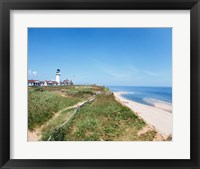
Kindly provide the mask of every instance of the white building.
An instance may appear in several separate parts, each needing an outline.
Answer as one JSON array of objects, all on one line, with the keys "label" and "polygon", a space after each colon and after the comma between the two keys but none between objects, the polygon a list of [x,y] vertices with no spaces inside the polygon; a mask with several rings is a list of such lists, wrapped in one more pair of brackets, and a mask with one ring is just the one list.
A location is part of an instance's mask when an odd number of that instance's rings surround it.
[{"label": "white building", "polygon": [[60,78],[61,72],[60,74],[60,69],[57,69],[56,74],[56,81],[50,80],[38,81],[40,80],[28,80],[28,86],[50,86],[65,85],[73,85],[73,83],[71,79],[70,81],[67,79],[62,82],[61,83]]},{"label": "white building", "polygon": [[28,80],[28,86],[40,86],[40,81],[38,80]]},{"label": "white building", "polygon": [[56,74],[56,80],[60,85],[60,69],[57,69]]},{"label": "white building", "polygon": [[50,81],[52,80],[49,81],[45,80],[44,83],[45,81],[44,86],[56,86],[60,84],[56,81]]}]

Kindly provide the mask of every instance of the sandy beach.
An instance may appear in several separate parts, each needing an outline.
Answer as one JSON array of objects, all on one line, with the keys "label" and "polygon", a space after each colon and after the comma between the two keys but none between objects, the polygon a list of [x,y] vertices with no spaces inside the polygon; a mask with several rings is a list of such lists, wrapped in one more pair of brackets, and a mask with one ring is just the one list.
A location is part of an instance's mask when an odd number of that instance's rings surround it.
[{"label": "sandy beach", "polygon": [[114,92],[115,99],[119,102],[128,107],[137,114],[148,124],[152,126],[165,138],[166,138],[170,135],[172,135],[172,106],[161,102],[156,102],[155,101],[154,106],[150,106],[142,104],[126,99],[121,95],[123,94],[127,94],[124,92]]}]

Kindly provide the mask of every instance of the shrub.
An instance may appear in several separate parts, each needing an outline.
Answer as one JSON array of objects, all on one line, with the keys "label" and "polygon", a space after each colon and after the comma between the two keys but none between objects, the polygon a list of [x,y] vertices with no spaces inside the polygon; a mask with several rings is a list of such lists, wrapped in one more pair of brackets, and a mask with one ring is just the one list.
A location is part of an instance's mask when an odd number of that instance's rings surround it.
[{"label": "shrub", "polygon": [[51,139],[48,141],[63,141],[65,133],[64,129],[62,128],[58,128],[60,129],[54,129],[51,135]]}]

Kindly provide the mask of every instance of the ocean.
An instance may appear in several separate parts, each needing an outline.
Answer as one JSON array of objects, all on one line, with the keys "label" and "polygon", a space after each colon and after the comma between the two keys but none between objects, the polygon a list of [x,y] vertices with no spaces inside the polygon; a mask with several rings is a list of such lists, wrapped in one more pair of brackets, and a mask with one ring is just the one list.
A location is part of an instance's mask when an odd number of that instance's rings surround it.
[{"label": "ocean", "polygon": [[125,92],[122,96],[127,99],[133,101],[137,102],[142,104],[149,105],[153,106],[155,102],[159,102],[164,103],[170,105],[172,104],[172,87],[150,87],[132,86],[108,86],[109,89],[113,92]]}]

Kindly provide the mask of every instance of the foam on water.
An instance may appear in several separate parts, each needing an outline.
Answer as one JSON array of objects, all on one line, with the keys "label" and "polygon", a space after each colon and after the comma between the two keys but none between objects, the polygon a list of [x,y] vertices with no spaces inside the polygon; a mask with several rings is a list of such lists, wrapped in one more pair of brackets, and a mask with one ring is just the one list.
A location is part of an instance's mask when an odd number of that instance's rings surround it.
[{"label": "foam on water", "polygon": [[125,92],[125,93],[121,95],[127,99],[140,103],[153,106],[156,104],[154,103],[159,103],[166,104],[170,106],[172,103],[172,88],[170,87],[149,87],[131,86],[108,86],[112,92]]}]

